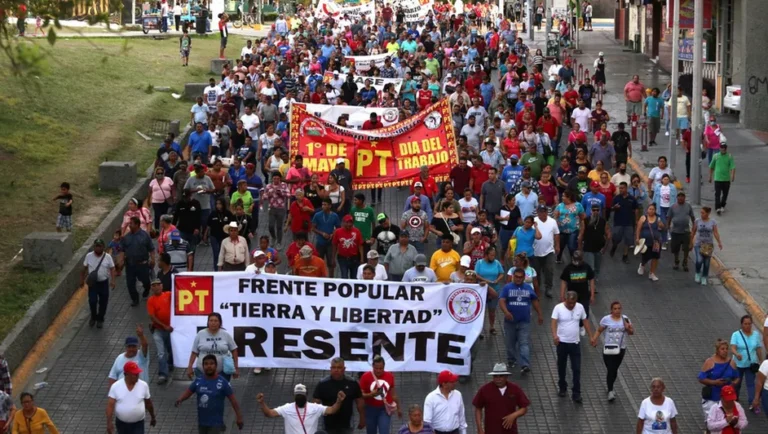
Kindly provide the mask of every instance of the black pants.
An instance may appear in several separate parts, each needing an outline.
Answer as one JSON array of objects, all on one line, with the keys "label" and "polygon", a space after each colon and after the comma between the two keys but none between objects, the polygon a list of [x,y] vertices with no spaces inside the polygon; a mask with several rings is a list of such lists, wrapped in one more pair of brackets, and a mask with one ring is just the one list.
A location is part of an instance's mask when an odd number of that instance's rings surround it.
[{"label": "black pants", "polygon": [[150,287],[150,269],[148,263],[138,264],[132,264],[128,261],[126,264],[126,283],[132,301],[136,304],[139,300],[139,295],[136,286],[137,280],[141,282],[144,289],[143,294],[148,295]]},{"label": "black pants", "polygon": [[109,296],[109,279],[102,281],[100,281],[88,288],[88,298],[91,315],[91,319],[102,323],[107,309]]},{"label": "black pants", "polygon": [[26,21],[26,17],[20,17],[18,18],[17,19],[17,27],[19,32],[19,36],[24,36],[25,32]]},{"label": "black pants", "polygon": [[615,355],[607,355],[603,354],[603,358],[607,371],[606,379],[608,391],[613,391],[613,387],[618,375],[618,370],[623,360],[626,350],[627,349],[621,349],[619,354]]},{"label": "black pants", "polygon": [[181,16],[179,15],[174,15],[175,29],[177,31],[179,31],[181,20]]},{"label": "black pants", "polygon": [[725,208],[728,197],[730,186],[730,181],[715,181],[715,209]]},{"label": "black pants", "polygon": [[560,391],[566,391],[568,385],[566,379],[566,369],[568,360],[570,357],[573,379],[572,396],[575,398],[580,396],[580,378],[581,360],[580,343],[564,343],[562,342],[558,344],[556,354],[557,352],[558,386]]},{"label": "black pants", "polygon": [[688,153],[687,151],[685,160],[686,174],[686,178],[690,178],[691,159],[691,155],[689,151]]},{"label": "black pants", "polygon": [[685,233],[671,233],[671,251],[674,257],[675,265],[679,264],[679,254],[682,249],[683,255],[683,264],[687,264],[688,262],[690,247],[690,231]]},{"label": "black pants", "polygon": [[168,213],[169,208],[169,204],[166,202],[162,202],[160,203],[152,203],[153,212],[154,212],[153,226],[155,229],[159,229],[160,221],[161,216]]}]

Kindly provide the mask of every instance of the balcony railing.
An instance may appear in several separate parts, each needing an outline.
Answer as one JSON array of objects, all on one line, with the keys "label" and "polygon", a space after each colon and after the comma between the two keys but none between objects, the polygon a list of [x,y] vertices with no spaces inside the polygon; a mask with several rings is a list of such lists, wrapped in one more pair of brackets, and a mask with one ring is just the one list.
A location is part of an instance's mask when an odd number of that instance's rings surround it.
[{"label": "balcony railing", "polygon": [[[717,62],[704,62],[703,67],[703,78],[708,80],[715,81],[717,78]],[[683,74],[693,74],[693,61],[683,61]]]}]

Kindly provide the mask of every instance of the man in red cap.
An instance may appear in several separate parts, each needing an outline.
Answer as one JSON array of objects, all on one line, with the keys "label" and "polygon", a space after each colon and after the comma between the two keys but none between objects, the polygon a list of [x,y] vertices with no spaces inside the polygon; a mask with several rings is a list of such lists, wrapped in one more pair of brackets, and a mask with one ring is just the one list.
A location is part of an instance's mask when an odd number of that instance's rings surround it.
[{"label": "man in red cap", "polygon": [[[708,430],[712,432],[730,433],[741,434],[748,423],[746,413],[740,403],[738,403],[738,396],[734,387],[730,385],[724,385],[720,392],[720,401],[719,405],[714,405],[710,410],[706,419]],[[757,408],[757,406],[752,407]]]},{"label": "man in red cap", "polygon": [[[332,237],[332,253],[331,257],[337,259],[339,264],[342,279],[354,278],[358,267],[362,261],[363,253],[363,238],[360,230],[353,226],[353,218],[350,214],[343,216],[341,228],[335,230]],[[328,268],[334,267],[336,263],[331,263]]]},{"label": "man in red cap", "polygon": [[[530,402],[522,389],[517,385],[507,380],[509,373],[504,363],[497,363],[488,375],[492,377],[492,381],[482,386],[478,391],[473,399],[472,403],[475,408],[475,418],[478,433],[491,434],[518,434],[517,419],[521,417],[527,413]],[[482,418],[485,411],[485,419]]]},{"label": "man in red cap", "polygon": [[423,411],[423,422],[430,424],[435,433],[458,434],[466,434],[467,428],[467,424],[465,414],[465,409],[461,392],[455,389],[459,376],[448,370],[444,370],[438,374],[438,387],[427,395],[425,399]]},{"label": "man in red cap", "polygon": [[592,209],[592,205],[599,205],[600,214],[604,214],[606,209],[606,196],[599,192],[600,184],[596,181],[592,181],[590,184],[590,191],[583,195],[581,202],[586,214],[586,218],[588,219],[591,217]]},{"label": "man in red cap", "polygon": [[107,416],[107,434],[114,434],[117,426],[117,433],[144,433],[144,426],[145,414],[148,410],[150,416],[150,426],[153,427],[157,424],[153,405],[147,383],[138,378],[143,371],[135,361],[128,361],[123,367],[124,377],[111,385],[108,395]]}]

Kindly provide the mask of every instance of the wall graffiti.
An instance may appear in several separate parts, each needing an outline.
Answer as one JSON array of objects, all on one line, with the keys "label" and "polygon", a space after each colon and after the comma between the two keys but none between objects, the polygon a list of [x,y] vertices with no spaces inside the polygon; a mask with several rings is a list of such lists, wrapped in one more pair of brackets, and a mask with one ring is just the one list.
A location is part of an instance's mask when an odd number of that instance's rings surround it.
[{"label": "wall graffiti", "polygon": [[751,95],[755,95],[761,92],[768,93],[768,77],[764,76],[763,77],[759,77],[752,75],[754,76],[749,77],[747,84],[748,84],[748,90]]}]

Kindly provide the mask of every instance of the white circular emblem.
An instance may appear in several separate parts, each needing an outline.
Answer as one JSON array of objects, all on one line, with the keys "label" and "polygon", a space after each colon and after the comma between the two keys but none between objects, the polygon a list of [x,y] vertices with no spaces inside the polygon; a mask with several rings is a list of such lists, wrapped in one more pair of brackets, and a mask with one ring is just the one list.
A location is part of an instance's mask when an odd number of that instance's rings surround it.
[{"label": "white circular emblem", "polygon": [[429,113],[424,120],[424,124],[428,129],[433,130],[439,128],[442,122],[442,116],[436,111]]},{"label": "white circular emblem", "polygon": [[408,222],[409,226],[415,228],[420,227],[422,223],[422,219],[419,215],[413,215],[409,218]]},{"label": "white circular emblem", "polygon": [[393,123],[397,121],[399,116],[398,110],[393,108],[389,108],[391,109],[387,109],[383,112],[382,117],[385,121],[389,123]]},{"label": "white circular emblem", "polygon": [[475,289],[469,288],[458,288],[451,292],[447,300],[447,309],[452,318],[457,322],[463,324],[470,323],[479,317],[482,310],[482,298]]}]

